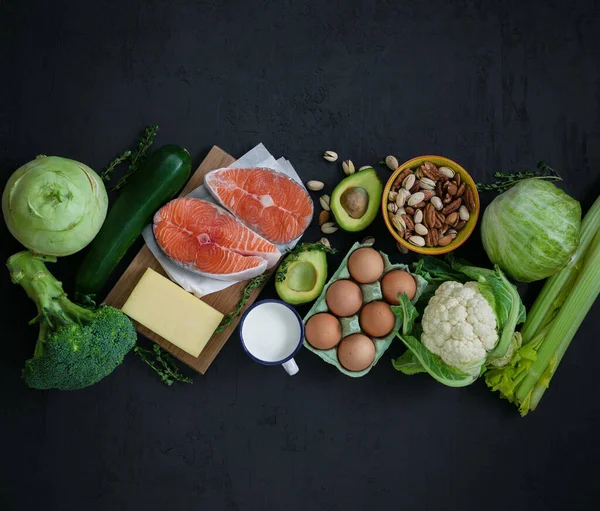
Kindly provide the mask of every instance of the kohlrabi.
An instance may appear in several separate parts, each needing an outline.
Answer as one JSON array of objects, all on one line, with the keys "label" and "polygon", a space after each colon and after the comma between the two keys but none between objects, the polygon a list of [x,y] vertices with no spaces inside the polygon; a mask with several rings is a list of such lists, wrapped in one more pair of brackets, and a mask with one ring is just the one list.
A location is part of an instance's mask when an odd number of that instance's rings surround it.
[{"label": "kohlrabi", "polygon": [[102,180],[91,168],[77,161],[59,157],[42,155],[19,168],[9,179],[2,197],[2,209],[5,221],[12,235],[26,247],[36,253],[55,256],[64,256],[72,254],[82,249],[96,236],[106,217],[108,202],[107,194]]}]

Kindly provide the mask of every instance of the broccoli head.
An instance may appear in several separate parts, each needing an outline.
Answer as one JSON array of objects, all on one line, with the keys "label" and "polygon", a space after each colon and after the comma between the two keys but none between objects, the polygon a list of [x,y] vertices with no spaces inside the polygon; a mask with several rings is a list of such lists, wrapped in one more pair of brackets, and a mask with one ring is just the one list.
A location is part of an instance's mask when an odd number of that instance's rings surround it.
[{"label": "broccoli head", "polygon": [[37,304],[38,314],[31,323],[39,323],[39,334],[33,357],[26,361],[22,376],[29,387],[39,389],[75,390],[94,384],[109,374],[122,363],[124,357],[135,345],[137,337],[135,327],[129,318],[118,309],[108,306],[90,309],[79,306],[69,300],[60,282],[51,275],[43,262],[54,262],[56,258],[23,251],[12,256],[6,261],[13,283],[21,285],[28,295]]}]

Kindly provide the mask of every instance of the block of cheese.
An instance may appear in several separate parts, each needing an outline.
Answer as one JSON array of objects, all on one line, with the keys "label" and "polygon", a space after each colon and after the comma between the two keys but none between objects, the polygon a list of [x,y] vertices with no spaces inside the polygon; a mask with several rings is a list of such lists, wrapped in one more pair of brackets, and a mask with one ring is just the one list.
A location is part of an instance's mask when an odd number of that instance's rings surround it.
[{"label": "block of cheese", "polygon": [[133,319],[188,353],[196,357],[200,354],[223,318],[223,314],[209,306],[193,295],[187,292],[167,278],[148,268],[122,308],[123,312]]}]

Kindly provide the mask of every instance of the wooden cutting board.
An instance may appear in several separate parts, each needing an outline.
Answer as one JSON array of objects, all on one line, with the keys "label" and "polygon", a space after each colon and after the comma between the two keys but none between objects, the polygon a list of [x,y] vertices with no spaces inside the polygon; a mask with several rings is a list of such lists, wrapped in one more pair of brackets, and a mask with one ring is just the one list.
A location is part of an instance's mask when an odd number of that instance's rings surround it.
[{"label": "wooden cutting board", "polygon": [[[213,335],[198,358],[192,356],[140,324],[136,322],[137,331],[144,336],[153,341],[184,363],[200,373],[204,374],[228,339],[237,327],[240,317],[238,316],[221,332]],[[167,276],[163,269],[148,248],[144,246],[138,253],[106,298],[105,303],[114,307],[121,308],[147,268],[151,268],[162,275]],[[214,145],[179,195],[184,196],[202,184],[205,176],[209,171],[227,166],[236,161],[234,157]],[[231,312],[237,304],[248,281],[243,281],[235,284],[221,291],[202,297],[203,301],[224,314]],[[254,302],[264,285],[252,291],[244,310]]]}]

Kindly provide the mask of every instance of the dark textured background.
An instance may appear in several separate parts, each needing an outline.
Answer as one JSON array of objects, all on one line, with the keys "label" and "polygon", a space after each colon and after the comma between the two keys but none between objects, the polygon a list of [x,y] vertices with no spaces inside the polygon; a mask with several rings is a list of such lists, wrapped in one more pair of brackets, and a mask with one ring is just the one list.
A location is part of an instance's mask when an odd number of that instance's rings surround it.
[{"label": "dark textured background", "polygon": [[[328,165],[319,156],[330,148],[364,166],[392,152],[402,161],[421,154],[443,154],[461,163],[478,180],[489,180],[494,170],[525,169],[543,158],[563,173],[565,189],[589,208],[600,186],[600,12],[597,2],[399,1],[300,2],[284,1],[47,1],[1,0],[0,5],[0,170],[3,183],[14,169],[40,153],[68,156],[100,169],[117,153],[131,145],[145,124],[160,124],[159,143],[175,142],[188,147],[197,165],[214,143],[238,156],[262,140],[275,155],[290,158],[303,178],[324,177],[329,189],[341,176],[340,165]],[[25,324],[34,314],[33,307],[4,271],[0,279],[2,339],[0,362],[0,509],[117,510],[142,509],[275,510],[458,509],[599,509],[600,401],[598,397],[598,303],[584,323],[538,411],[524,419],[480,383],[463,390],[448,389],[423,376],[406,377],[394,372],[388,360],[402,351],[396,344],[366,378],[350,380],[305,350],[297,356],[301,374],[289,379],[280,368],[263,367],[248,360],[233,337],[204,378],[197,376],[193,385],[166,387],[132,354],[112,376],[84,392],[32,392],[19,379],[20,366],[31,351],[36,333]],[[486,262],[476,234],[461,253],[476,262]],[[1,224],[1,260],[20,248]],[[77,255],[53,266],[69,287]],[[379,219],[372,229],[379,247],[395,254]],[[337,234],[330,239],[343,252],[362,235]],[[319,231],[312,226],[305,239],[316,240]],[[536,293],[535,286],[524,294],[529,305]],[[334,269],[342,254],[329,263]]]}]

